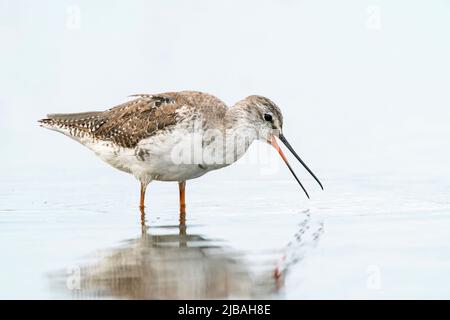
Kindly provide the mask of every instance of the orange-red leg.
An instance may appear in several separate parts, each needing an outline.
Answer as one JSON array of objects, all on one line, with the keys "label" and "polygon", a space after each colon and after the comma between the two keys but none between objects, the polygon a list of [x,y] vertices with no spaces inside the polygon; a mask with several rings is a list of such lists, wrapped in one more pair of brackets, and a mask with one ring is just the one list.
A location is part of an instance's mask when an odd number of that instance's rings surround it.
[{"label": "orange-red leg", "polygon": [[140,199],[140,208],[142,211],[145,207],[145,194],[147,185],[145,185],[145,184],[141,182]]},{"label": "orange-red leg", "polygon": [[179,183],[179,193],[180,211],[180,215],[184,215],[186,212],[185,195],[185,190],[186,182],[184,181],[180,182]]}]

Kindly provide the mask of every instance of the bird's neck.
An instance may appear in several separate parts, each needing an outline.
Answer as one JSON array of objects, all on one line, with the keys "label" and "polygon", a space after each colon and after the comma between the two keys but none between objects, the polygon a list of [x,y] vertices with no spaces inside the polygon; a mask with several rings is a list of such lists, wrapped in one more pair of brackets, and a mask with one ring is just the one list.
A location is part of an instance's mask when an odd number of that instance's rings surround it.
[{"label": "bird's neck", "polygon": [[225,137],[227,160],[228,163],[233,163],[243,156],[253,142],[253,141],[257,139],[257,130],[245,105],[238,102],[236,105],[228,109],[224,118]]}]

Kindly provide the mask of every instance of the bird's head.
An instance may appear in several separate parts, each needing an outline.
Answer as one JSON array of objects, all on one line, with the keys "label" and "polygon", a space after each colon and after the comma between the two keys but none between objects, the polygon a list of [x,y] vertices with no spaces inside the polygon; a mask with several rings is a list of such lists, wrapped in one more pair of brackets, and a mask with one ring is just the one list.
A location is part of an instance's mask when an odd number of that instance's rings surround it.
[{"label": "bird's head", "polygon": [[262,96],[252,95],[240,102],[243,110],[245,110],[247,122],[252,124],[252,127],[256,129],[258,140],[269,143],[271,145],[276,149],[307,196],[310,197],[291,167],[286,157],[277,142],[278,138],[305,168],[319,184],[322,189],[324,189],[320,181],[301,159],[289,143],[283,133],[283,117],[280,109],[274,102],[269,99]]}]

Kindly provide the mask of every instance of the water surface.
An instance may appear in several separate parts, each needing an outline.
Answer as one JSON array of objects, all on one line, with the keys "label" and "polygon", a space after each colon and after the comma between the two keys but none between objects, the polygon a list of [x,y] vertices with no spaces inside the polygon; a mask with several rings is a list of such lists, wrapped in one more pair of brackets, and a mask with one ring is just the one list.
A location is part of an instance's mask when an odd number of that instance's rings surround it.
[{"label": "water surface", "polygon": [[161,299],[169,298],[401,298],[450,297],[450,205],[448,187],[434,180],[410,181],[379,179],[375,182],[358,179],[328,179],[325,192],[312,191],[312,200],[306,200],[294,181],[227,181],[212,184],[207,178],[191,181],[188,185],[188,213],[179,219],[177,183],[155,183],[150,185],[145,216],[137,209],[138,185],[132,179],[113,175],[93,178],[62,173],[42,180],[36,175],[31,179],[8,178],[1,184],[0,213],[0,249],[2,253],[0,297],[5,298]]}]

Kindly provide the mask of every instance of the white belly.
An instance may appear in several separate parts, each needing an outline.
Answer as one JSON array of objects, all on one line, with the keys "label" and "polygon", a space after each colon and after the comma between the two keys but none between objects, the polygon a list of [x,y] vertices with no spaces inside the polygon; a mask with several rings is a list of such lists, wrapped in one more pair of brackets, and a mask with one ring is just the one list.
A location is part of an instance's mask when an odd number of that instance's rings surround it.
[{"label": "white belly", "polygon": [[134,148],[121,148],[113,145],[109,142],[105,141],[96,142],[84,141],[82,143],[93,151],[103,160],[115,168],[133,174],[139,181],[150,181],[154,180],[165,181],[183,181],[193,179],[201,176],[208,172],[225,166],[225,164],[220,164],[208,162],[204,163],[204,158],[208,157],[207,153],[209,149],[203,149],[202,146],[201,136],[197,136],[192,134],[183,134],[175,131],[167,134],[153,136],[143,140]]}]

